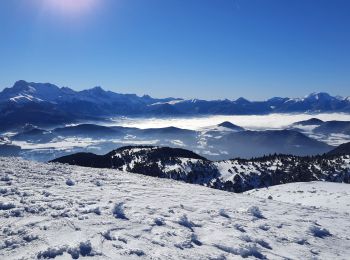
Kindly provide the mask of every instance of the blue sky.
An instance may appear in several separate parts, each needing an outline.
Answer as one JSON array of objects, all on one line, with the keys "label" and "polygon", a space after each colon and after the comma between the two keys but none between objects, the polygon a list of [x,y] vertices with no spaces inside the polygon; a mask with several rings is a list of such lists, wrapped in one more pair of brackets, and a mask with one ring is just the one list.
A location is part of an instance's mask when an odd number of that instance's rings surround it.
[{"label": "blue sky", "polygon": [[[18,79],[39,82],[49,82],[79,90],[99,85],[104,88],[123,93],[149,94],[156,97],[174,96],[178,97],[211,99],[224,98],[232,99],[243,96],[256,101],[273,96],[303,96],[312,92],[326,91],[334,95],[350,96],[350,1],[346,0],[162,0],[77,0],[91,2],[91,6],[69,6],[70,0],[13,0],[0,2],[0,89],[10,86]],[[68,2],[62,6],[47,3],[51,1]]]}]

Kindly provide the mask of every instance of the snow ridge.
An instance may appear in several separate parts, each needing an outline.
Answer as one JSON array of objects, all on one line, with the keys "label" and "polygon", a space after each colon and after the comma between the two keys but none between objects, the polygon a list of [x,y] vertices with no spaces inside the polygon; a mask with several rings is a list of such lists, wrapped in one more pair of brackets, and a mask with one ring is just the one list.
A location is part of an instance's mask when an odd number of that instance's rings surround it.
[{"label": "snow ridge", "polygon": [[123,147],[102,156],[80,153],[58,158],[53,162],[66,163],[74,165],[102,168],[110,168],[151,176],[178,180],[194,184],[198,184],[213,188],[234,192],[242,192],[256,188],[266,187],[280,184],[296,182],[306,182],[320,180],[325,181],[350,183],[350,155],[327,155],[311,157],[302,157],[287,155],[273,155],[249,160],[237,159],[213,162],[206,159],[190,151],[176,148],[149,146],[131,146],[127,147]]}]

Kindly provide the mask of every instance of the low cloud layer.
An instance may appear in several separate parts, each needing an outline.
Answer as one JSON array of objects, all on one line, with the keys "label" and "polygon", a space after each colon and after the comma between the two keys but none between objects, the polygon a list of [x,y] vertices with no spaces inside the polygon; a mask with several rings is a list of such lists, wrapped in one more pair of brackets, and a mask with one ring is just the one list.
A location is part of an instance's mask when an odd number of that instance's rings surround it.
[{"label": "low cloud layer", "polygon": [[113,125],[118,125],[128,127],[136,127],[144,129],[149,128],[159,128],[172,126],[182,128],[194,130],[228,121],[232,123],[251,130],[276,129],[282,129],[295,122],[305,120],[312,118],[317,118],[325,121],[338,120],[350,121],[350,114],[336,113],[332,113],[328,114],[280,114],[258,115],[247,115],[239,116],[235,115],[231,116],[216,116],[198,117],[176,118],[162,118],[164,119],[156,118],[115,118]]}]

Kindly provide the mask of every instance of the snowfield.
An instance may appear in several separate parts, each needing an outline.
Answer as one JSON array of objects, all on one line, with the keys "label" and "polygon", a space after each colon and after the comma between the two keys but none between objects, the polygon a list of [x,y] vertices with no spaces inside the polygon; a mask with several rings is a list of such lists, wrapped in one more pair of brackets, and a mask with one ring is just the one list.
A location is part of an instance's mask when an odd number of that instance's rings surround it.
[{"label": "snowfield", "polygon": [[341,212],[346,214],[350,214],[350,185],[343,183],[317,182],[299,182],[293,183],[267,187],[269,188],[251,190],[244,193],[267,199],[270,195],[275,200],[290,203],[297,203],[306,206],[312,206],[329,209],[333,211]]},{"label": "snowfield", "polygon": [[[243,194],[231,193],[165,179],[156,178],[113,170],[85,168],[65,165],[36,163],[12,158],[0,158],[0,259],[130,259],[305,259],[348,259],[350,254],[350,217],[349,206],[350,186],[344,184],[328,183],[302,183],[283,185]],[[325,200],[329,197],[340,205],[333,207]],[[323,205],[316,200],[319,193]]]}]

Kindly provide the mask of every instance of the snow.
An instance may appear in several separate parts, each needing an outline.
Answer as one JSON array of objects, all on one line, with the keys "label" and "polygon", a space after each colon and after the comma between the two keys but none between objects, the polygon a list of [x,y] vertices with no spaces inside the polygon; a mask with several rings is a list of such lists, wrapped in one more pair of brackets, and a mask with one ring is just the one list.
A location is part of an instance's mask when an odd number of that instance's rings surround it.
[{"label": "snow", "polygon": [[5,144],[11,144],[11,140],[9,139],[7,138],[9,137],[4,136],[0,136],[0,145]]},{"label": "snow", "polygon": [[[287,161],[282,162],[280,158],[277,157],[272,160],[262,161],[250,161],[244,162],[240,160],[232,160],[218,161],[213,163],[217,168],[220,173],[220,180],[224,182],[229,181],[233,181],[236,175],[238,175],[244,179],[254,175],[258,176],[268,172],[271,174],[279,168],[283,168],[288,167]],[[323,163],[327,164],[331,166],[337,165],[337,159],[341,160],[342,164],[337,167],[333,168],[332,172],[330,172],[323,167],[323,171],[322,175],[315,176],[318,180],[322,180],[327,175],[333,174],[333,176],[345,170],[348,171],[350,170],[350,159],[348,155],[345,155],[338,158],[328,159],[324,161],[315,161],[314,164],[309,166],[309,169],[311,166],[316,169],[320,170]],[[283,159],[289,161],[293,160],[293,157]],[[275,189],[271,186],[267,192],[271,189]],[[261,191],[262,194],[265,194],[265,191]],[[282,194],[286,191],[282,190]],[[330,184],[331,187],[334,184]],[[348,187],[346,184],[344,187]],[[260,193],[256,192],[258,194]]]},{"label": "snow", "polygon": [[179,99],[181,100],[173,100],[166,102],[158,102],[148,105],[151,106],[162,105],[166,104],[173,105],[179,103],[188,102],[185,100]]},{"label": "snow", "polygon": [[17,103],[34,102],[32,101],[37,102],[43,102],[43,100],[39,98],[37,98],[27,94],[18,94],[20,95],[10,98],[9,100],[13,102]]},{"label": "snow", "polygon": [[[348,204],[350,193],[347,185],[330,183],[299,183],[294,186],[284,185],[243,194],[230,193],[166,179],[162,179],[107,169],[95,169],[55,164],[45,164],[26,161],[16,158],[0,158],[0,212],[0,259],[43,259],[47,258],[64,259],[80,258],[93,259],[239,259],[243,258],[256,259],[346,259],[350,253],[350,214]],[[282,191],[304,190],[304,193],[298,192],[288,202]],[[331,199],[338,198],[339,206],[330,206],[324,199],[332,193]],[[318,205],[317,194],[321,196],[323,205]],[[66,184],[66,180],[72,180],[75,184],[71,186]],[[314,188],[317,193],[305,192]]]},{"label": "snow", "polygon": [[170,143],[176,146],[185,147],[186,146],[182,140],[176,140],[178,139],[174,140],[170,140]]},{"label": "snow", "polygon": [[315,182],[309,182],[307,183],[300,182],[296,183],[292,183],[274,186],[245,192],[245,194],[253,195],[262,198],[267,198],[271,196],[273,200],[289,203],[299,204],[305,206],[311,206],[321,208],[338,212],[350,214],[350,185],[343,183]]}]

